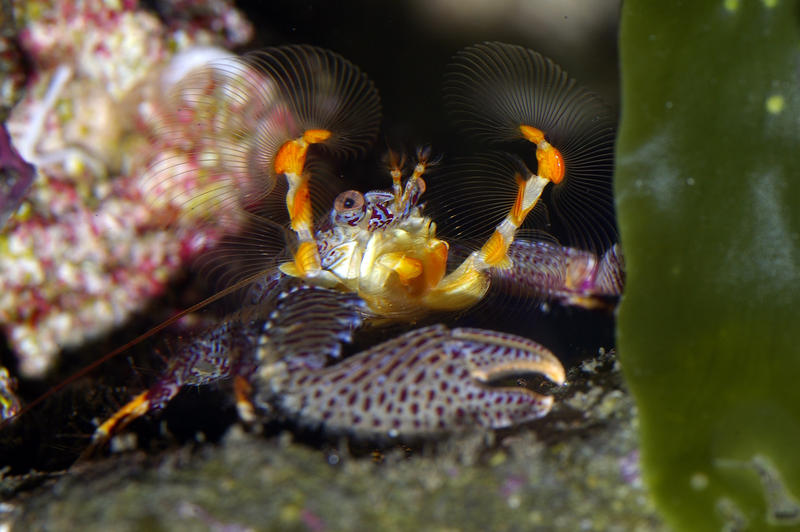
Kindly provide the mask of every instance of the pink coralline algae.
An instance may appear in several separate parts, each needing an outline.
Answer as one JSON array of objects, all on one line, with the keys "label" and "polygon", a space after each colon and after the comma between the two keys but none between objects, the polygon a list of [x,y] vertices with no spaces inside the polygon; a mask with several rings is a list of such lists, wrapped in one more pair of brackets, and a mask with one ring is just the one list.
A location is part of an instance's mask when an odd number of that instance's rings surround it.
[{"label": "pink coralline algae", "polygon": [[[195,225],[181,213],[180,201],[154,201],[146,171],[154,162],[156,148],[177,158],[189,147],[195,152],[204,138],[175,138],[163,125],[172,111],[162,97],[197,62],[226,55],[225,48],[247,41],[252,31],[248,23],[229,3],[220,1],[183,2],[180,16],[163,20],[139,8],[136,1],[108,2],[97,0],[81,2],[27,2],[19,7],[19,44],[33,66],[24,99],[12,110],[7,126],[16,151],[38,170],[33,185],[0,234],[0,322],[15,353],[21,375],[40,376],[50,368],[60,350],[73,347],[120,324],[165,290],[167,282],[187,261],[215,241],[217,230],[208,224]],[[188,172],[182,165],[181,185],[190,188],[198,173]]]}]

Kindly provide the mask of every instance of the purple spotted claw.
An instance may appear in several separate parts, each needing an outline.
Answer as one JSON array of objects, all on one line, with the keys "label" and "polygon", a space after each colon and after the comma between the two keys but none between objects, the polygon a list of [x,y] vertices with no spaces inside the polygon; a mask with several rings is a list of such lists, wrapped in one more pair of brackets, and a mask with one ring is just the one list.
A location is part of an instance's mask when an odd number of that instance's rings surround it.
[{"label": "purple spotted claw", "polygon": [[[304,423],[319,424],[328,431],[355,433],[364,436],[382,435],[411,437],[463,430],[478,426],[496,429],[518,424],[544,416],[552,406],[553,398],[522,387],[492,386],[491,381],[533,373],[541,374],[559,385],[565,380],[564,370],[558,359],[541,345],[521,337],[487,330],[463,328],[449,329],[441,324],[409,332],[321,370],[297,370],[289,373],[278,387],[282,392],[271,399],[278,409]],[[262,390],[277,389],[273,386],[260,386]]]}]

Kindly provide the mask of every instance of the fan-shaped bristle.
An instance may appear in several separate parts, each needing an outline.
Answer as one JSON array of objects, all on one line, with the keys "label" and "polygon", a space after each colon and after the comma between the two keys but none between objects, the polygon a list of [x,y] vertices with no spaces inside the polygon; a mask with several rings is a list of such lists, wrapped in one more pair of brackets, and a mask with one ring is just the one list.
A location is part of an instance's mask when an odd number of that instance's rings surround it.
[{"label": "fan-shaped bristle", "polygon": [[564,160],[565,176],[551,188],[551,204],[563,232],[562,239],[567,243],[594,250],[606,248],[616,240],[611,180],[613,165],[614,121],[607,107],[593,94],[579,86],[557,65],[537,52],[519,46],[493,42],[470,46],[457,54],[445,77],[445,103],[455,122],[478,141],[495,145],[526,138],[521,125],[543,132],[545,140],[559,151]]},{"label": "fan-shaped bristle", "polygon": [[[426,212],[437,224],[437,234],[449,240],[456,240],[465,245],[480,245],[489,237],[496,227],[509,213],[517,198],[518,191],[517,176],[527,179],[532,173],[520,158],[503,152],[492,152],[456,159],[443,165],[428,178],[425,196]],[[541,203],[527,216],[524,226],[545,229],[547,214],[545,206]]]},{"label": "fan-shaped bristle", "polygon": [[219,290],[232,286],[237,282],[261,272],[266,273],[275,269],[280,261],[289,259],[288,244],[292,237],[287,228],[268,219],[252,214],[242,213],[241,229],[237,232],[224,235],[213,249],[205,253],[196,260],[196,267],[210,287]]},{"label": "fan-shaped bristle", "polygon": [[[243,211],[237,213],[239,224],[236,232],[224,235],[213,249],[203,254],[197,261],[201,275],[207,278],[209,286],[223,289],[262,271],[267,272],[277,267],[280,262],[291,259],[293,248],[296,244],[294,235],[289,228],[290,221],[286,210],[285,195],[288,187],[285,180],[279,180],[272,194]],[[346,187],[346,183],[336,177],[330,164],[318,159],[311,159],[304,170],[312,176],[310,180],[310,191],[313,202],[315,219],[327,219],[337,194]]]},{"label": "fan-shaped bristle", "polygon": [[240,58],[231,57],[210,63],[191,72],[173,86],[161,103],[165,110],[163,123],[156,136],[170,145],[168,149],[157,154],[147,171],[145,189],[151,201],[172,204],[184,214],[198,219],[219,218],[220,213],[244,209],[270,193],[275,186],[277,178],[272,170],[271,159],[283,143],[289,140],[290,113],[274,83]]},{"label": "fan-shaped bristle", "polygon": [[356,155],[366,150],[377,135],[381,116],[379,96],[372,82],[354,65],[339,55],[328,50],[306,45],[294,45],[269,49],[244,56],[246,63],[260,70],[279,90],[289,109],[294,122],[290,131],[294,139],[309,130],[326,130],[331,132],[331,136],[321,144],[338,155]]},{"label": "fan-shaped bristle", "polygon": [[523,138],[520,126],[525,125],[537,128],[544,132],[549,142],[564,152],[591,133],[613,132],[613,121],[608,109],[598,97],[580,86],[552,61],[538,53],[520,46],[494,42],[471,46],[458,53],[448,69],[444,82],[445,104],[456,122],[482,142],[497,143]]},{"label": "fan-shaped bristle", "polygon": [[220,209],[246,209],[273,191],[277,181],[273,165],[276,154],[287,141],[299,138],[308,130],[323,129],[332,134],[320,143],[336,154],[344,156],[363,152],[376,136],[380,120],[380,102],[373,84],[359,69],[335,53],[310,46],[287,46],[213,61],[188,73],[168,91],[162,103],[165,110],[163,122],[155,137],[165,139],[169,146],[155,157],[147,173],[146,190],[154,202],[171,203],[182,212],[196,218],[216,217]]}]

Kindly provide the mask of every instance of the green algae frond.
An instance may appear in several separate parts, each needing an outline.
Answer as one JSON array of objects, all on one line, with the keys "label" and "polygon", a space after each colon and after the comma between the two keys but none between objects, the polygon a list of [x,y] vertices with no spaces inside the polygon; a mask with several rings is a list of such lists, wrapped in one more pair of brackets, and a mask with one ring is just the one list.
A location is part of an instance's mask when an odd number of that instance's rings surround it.
[{"label": "green algae frond", "polygon": [[655,2],[636,0],[624,3],[621,36],[623,100],[616,183],[621,232],[628,270],[626,292],[619,314],[619,350],[627,380],[640,408],[644,476],[668,522],[678,530],[800,530],[800,327],[800,3],[792,1]]}]

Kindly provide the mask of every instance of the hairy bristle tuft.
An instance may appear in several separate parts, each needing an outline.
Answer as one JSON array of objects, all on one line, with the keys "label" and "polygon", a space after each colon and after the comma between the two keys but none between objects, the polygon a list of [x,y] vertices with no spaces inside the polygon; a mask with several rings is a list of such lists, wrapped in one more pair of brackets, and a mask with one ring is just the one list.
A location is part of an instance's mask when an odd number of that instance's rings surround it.
[{"label": "hairy bristle tuft", "polygon": [[164,109],[161,128],[156,138],[167,138],[170,145],[155,156],[147,173],[146,189],[153,201],[174,204],[177,210],[201,221],[210,217],[218,220],[220,211],[246,209],[260,202],[273,191],[278,181],[273,164],[277,152],[288,141],[299,138],[308,130],[323,129],[332,135],[320,143],[338,157],[363,153],[375,137],[380,123],[380,100],[372,82],[355,66],[335,53],[310,46],[297,45],[273,48],[239,57],[232,56],[214,60],[191,71],[173,85],[161,103]]},{"label": "hairy bristle tuft", "polygon": [[[426,212],[437,224],[437,234],[448,239],[457,240],[466,245],[473,244],[481,245],[491,234],[495,228],[509,213],[517,198],[518,188],[516,176],[527,179],[532,173],[520,158],[504,152],[491,152],[453,160],[434,171],[427,181],[427,188],[425,196]],[[524,226],[546,230],[547,209],[540,203],[528,216]]]},{"label": "hairy bristle tuft", "polygon": [[275,85],[237,56],[210,62],[192,71],[175,84],[166,94],[161,104],[165,110],[159,138],[166,138],[170,146],[156,155],[147,172],[145,189],[151,201],[171,204],[183,214],[199,221],[220,218],[233,211],[244,209],[269,194],[275,187],[277,178],[272,171],[271,157],[289,137],[288,125],[291,121],[286,104],[282,102]]},{"label": "hairy bristle tuft", "polygon": [[208,286],[216,290],[222,290],[260,272],[267,273],[274,270],[282,260],[289,260],[291,256],[287,250],[291,235],[286,227],[254,214],[242,213],[242,221],[240,231],[222,236],[214,248],[202,254],[196,261],[196,267]]},{"label": "hairy bristle tuft", "polygon": [[[566,170],[562,183],[552,187],[550,203],[562,232],[559,236],[567,243],[595,251],[606,248],[618,238],[615,226],[611,179],[613,172],[614,119],[606,105],[594,94],[581,87],[551,60],[534,51],[515,45],[491,42],[469,47],[457,54],[446,75],[444,85],[445,105],[456,123],[478,141],[491,145],[504,145],[522,139],[520,125],[532,126],[544,132],[546,140],[562,153]],[[533,153],[533,145],[529,143],[528,153]],[[514,146],[525,148],[525,144],[519,143]]]},{"label": "hairy bristle tuft", "polygon": [[[294,234],[289,230],[290,224],[285,201],[287,182],[279,179],[272,193],[238,214],[240,221],[237,231],[224,235],[213,249],[204,253],[197,261],[201,275],[207,278],[209,285],[222,290],[261,271],[270,272],[283,261],[290,260],[295,241]],[[315,158],[306,163],[305,171],[311,175],[310,184],[314,219],[320,221],[327,220],[335,197],[346,187],[346,183],[334,175],[333,167],[324,160]]]},{"label": "hairy bristle tuft", "polygon": [[381,106],[377,90],[367,76],[354,65],[339,55],[328,50],[306,45],[294,45],[269,49],[244,56],[243,61],[262,72],[264,76],[273,82],[280,92],[295,121],[291,132],[295,138],[308,130],[321,129],[330,131],[332,136],[321,144],[338,155],[348,156],[363,153],[376,138],[381,119]]}]

